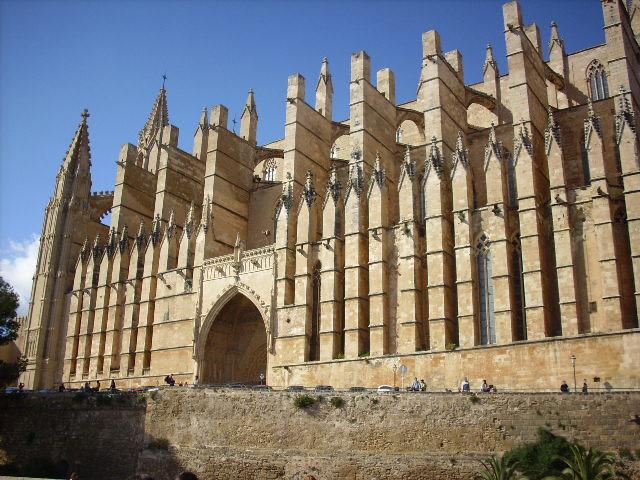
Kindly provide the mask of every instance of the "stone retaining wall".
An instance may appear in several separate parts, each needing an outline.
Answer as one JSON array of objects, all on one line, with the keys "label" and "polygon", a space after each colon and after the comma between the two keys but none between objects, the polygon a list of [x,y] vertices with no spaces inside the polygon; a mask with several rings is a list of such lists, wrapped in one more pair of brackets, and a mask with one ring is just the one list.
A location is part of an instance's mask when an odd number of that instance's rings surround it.
[{"label": "stone retaining wall", "polygon": [[[534,439],[540,427],[584,444],[609,451],[640,449],[640,428],[636,416],[640,414],[640,393],[573,395],[549,394],[488,394],[475,396],[456,394],[417,394],[337,393],[322,396],[324,400],[305,410],[293,405],[296,394],[284,392],[264,392],[193,390],[177,388],[146,394],[146,406],[135,396],[124,401],[115,397],[108,406],[93,399],[74,400],[73,396],[17,399],[0,398],[0,458],[5,462],[26,462],[47,451],[55,461],[65,460],[85,478],[106,479],[125,478],[134,471],[151,473],[158,479],[170,479],[181,469],[191,469],[205,479],[224,478],[299,478],[312,473],[317,479],[364,478],[472,479],[481,458]],[[334,395],[343,399],[345,404],[338,409],[329,402]]]}]

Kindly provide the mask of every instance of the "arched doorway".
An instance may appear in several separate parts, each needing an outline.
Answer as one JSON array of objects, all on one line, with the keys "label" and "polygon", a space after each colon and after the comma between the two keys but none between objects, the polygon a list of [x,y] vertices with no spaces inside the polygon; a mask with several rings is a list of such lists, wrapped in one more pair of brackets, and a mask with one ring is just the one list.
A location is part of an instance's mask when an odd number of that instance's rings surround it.
[{"label": "arched doorway", "polygon": [[267,362],[267,336],[262,316],[252,301],[240,293],[236,293],[221,309],[214,319],[206,337],[200,372],[201,382],[205,384],[214,384],[235,383],[256,384],[260,383],[260,374],[266,374]]}]

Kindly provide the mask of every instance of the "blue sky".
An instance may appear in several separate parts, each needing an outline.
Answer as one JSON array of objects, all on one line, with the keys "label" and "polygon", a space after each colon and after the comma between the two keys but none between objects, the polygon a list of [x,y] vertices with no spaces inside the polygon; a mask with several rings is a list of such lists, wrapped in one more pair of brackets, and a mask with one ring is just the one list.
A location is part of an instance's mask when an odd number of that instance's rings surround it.
[{"label": "blue sky", "polygon": [[[135,143],[162,81],[161,77],[166,71],[170,121],[180,128],[180,147],[191,152],[193,135],[202,107],[222,103],[230,109],[229,119],[239,118],[249,88],[254,88],[260,120],[257,137],[263,143],[283,136],[287,75],[298,72],[307,78],[307,97],[312,99],[322,57],[328,57],[334,84],[334,119],[347,117],[350,53],[364,49],[371,56],[373,73],[384,66],[394,69],[399,103],[415,97],[421,59],[421,33],[434,28],[440,32],[445,52],[457,48],[463,53],[466,83],[480,81],[486,44],[491,42],[502,73],[506,71],[501,1],[257,1],[233,2],[177,1],[22,1],[0,0],[0,274],[14,283],[23,296],[28,291],[37,244],[33,240],[41,231],[43,210],[51,194],[55,176],[85,107],[90,110],[93,190],[110,190],[114,182],[118,150],[123,143]],[[600,1],[594,0],[522,0],[525,23],[537,22],[546,47],[551,20],[556,20],[569,53],[604,41]]]}]

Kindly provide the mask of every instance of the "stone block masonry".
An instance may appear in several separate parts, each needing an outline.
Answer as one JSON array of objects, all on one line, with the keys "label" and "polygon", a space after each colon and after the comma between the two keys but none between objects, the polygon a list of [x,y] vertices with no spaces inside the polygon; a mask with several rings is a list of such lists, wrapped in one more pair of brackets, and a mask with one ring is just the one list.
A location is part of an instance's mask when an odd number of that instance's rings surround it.
[{"label": "stone block masonry", "polygon": [[[323,396],[323,400],[307,410],[294,407],[295,393],[174,388],[121,399],[116,395],[108,404],[93,397],[80,400],[72,394],[49,396],[0,396],[0,464],[15,463],[27,464],[46,455],[56,462],[65,461],[85,479],[124,479],[135,472],[152,474],[156,479],[169,480],[181,469],[191,469],[203,479],[241,478],[272,479],[280,478],[293,479],[309,474],[319,479],[472,479],[479,468],[479,460],[534,439],[540,427],[584,445],[615,452],[627,447],[632,452],[640,447],[640,425],[634,420],[640,412],[640,393],[588,394],[486,394],[475,397],[460,394],[414,393],[385,394],[336,392]],[[334,395],[344,399],[344,407],[336,408],[329,401]]]}]

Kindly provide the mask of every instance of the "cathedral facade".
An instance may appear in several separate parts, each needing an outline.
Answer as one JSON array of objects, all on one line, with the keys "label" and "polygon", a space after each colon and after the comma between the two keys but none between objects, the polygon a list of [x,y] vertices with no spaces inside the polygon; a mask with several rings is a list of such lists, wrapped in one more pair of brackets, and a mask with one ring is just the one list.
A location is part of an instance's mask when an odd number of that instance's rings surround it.
[{"label": "cathedral facade", "polygon": [[[481,83],[465,85],[461,52],[443,52],[437,31],[422,34],[422,59],[416,100],[397,105],[394,72],[382,68],[373,79],[368,55],[363,50],[351,55],[350,116],[341,122],[332,118],[333,84],[328,61],[324,58],[312,100],[299,73],[287,78],[285,138],[263,145],[257,145],[258,111],[251,90],[242,114],[239,133],[229,129],[227,108],[220,104],[201,112],[191,153],[178,148],[178,128],[170,124],[166,91],[163,85],[136,145],[126,144],[120,149],[114,191],[92,193],[88,117],[86,110],[57,176],[54,194],[46,209],[37,267],[22,343],[29,365],[22,379],[31,389],[115,378],[119,387],[159,384],[169,372],[179,381],[213,384],[258,383],[264,374],[269,385],[375,386],[395,382],[403,364],[411,377],[425,378],[430,388],[454,388],[463,376],[476,383],[485,378],[504,389],[554,389],[576,369],[578,378],[599,379],[616,387],[640,387],[640,166],[637,124],[640,94],[640,1],[602,0],[606,42],[568,55],[557,25],[551,24],[550,44],[543,46],[537,25],[526,25],[517,1],[503,5],[507,59],[503,74],[488,45]],[[111,226],[100,222],[110,212]]]}]

